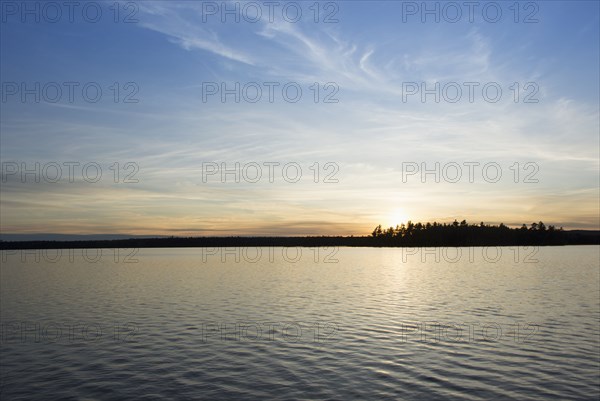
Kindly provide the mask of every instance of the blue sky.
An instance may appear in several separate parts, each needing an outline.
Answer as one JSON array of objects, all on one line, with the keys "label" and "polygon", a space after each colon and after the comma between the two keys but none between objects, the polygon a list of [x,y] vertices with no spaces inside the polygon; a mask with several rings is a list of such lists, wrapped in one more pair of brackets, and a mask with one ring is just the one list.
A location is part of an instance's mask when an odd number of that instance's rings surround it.
[{"label": "blue sky", "polygon": [[[441,11],[439,23],[432,14],[421,20],[421,2],[363,1],[319,2],[318,22],[314,21],[315,2],[292,2],[283,16],[284,1],[275,8],[272,22],[265,2],[140,1],[119,3],[117,23],[112,2],[95,2],[103,11],[97,24],[86,20],[77,8],[71,23],[64,8],[57,24],[49,21],[55,15],[40,11],[40,23],[20,13],[25,2],[3,2],[0,45],[2,84],[0,155],[3,166],[0,212],[2,233],[50,232],[76,234],[117,233],[170,235],[295,234],[367,234],[376,224],[393,225],[407,221],[460,220],[517,225],[539,220],[567,228],[599,228],[599,3],[594,1],[555,1],[519,2],[516,23],[514,2],[477,2],[472,22],[465,7],[455,24],[446,3],[427,2]],[[102,179],[88,183],[76,169],[73,182],[49,182],[41,171],[40,183],[9,168],[37,163],[96,163],[102,167]],[[264,178],[255,183],[216,174],[205,177],[207,163],[260,164]],[[232,88],[254,82],[264,90],[257,103],[205,94],[207,82]],[[36,103],[33,95],[12,94],[13,84],[33,89],[35,84],[75,82],[73,102],[65,90],[55,103],[51,89]],[[409,165],[434,169],[437,162],[441,169],[458,164],[464,176],[457,182],[405,172]],[[287,182],[276,167],[273,183],[266,179],[264,162],[297,163],[303,170],[298,182]],[[434,95],[408,94],[422,84],[431,90],[437,83],[450,89],[437,103]],[[85,100],[80,89],[90,81],[103,90],[96,103]],[[280,88],[291,83],[303,91],[298,103],[286,102]],[[502,89],[502,96],[495,104],[485,99],[481,88],[489,82]],[[495,183],[480,168],[490,163],[501,168],[502,177]],[[242,13],[257,4],[263,15],[256,23],[246,22],[255,15]],[[221,10],[239,7],[239,23],[229,14],[222,23]],[[273,102],[268,101],[266,82],[276,84]],[[477,163],[471,183],[464,163]],[[459,101],[451,102],[456,84],[464,91]],[[124,174],[135,171],[136,182],[122,182]],[[472,102],[464,83],[475,84]],[[290,23],[298,4],[303,17]],[[118,183],[114,179],[114,162],[120,163]],[[490,22],[498,8],[503,13],[498,22]],[[319,87],[318,103],[314,101],[314,83]],[[331,171],[336,182],[322,182]],[[324,103],[327,93],[338,102]],[[515,101],[515,82],[519,84],[519,98]],[[135,22],[122,21],[131,12]],[[124,103],[127,94],[137,103]],[[315,162],[320,174],[315,183]],[[117,103],[113,86],[119,86]],[[524,23],[526,16],[538,22]],[[331,22],[322,21],[331,12]]]}]

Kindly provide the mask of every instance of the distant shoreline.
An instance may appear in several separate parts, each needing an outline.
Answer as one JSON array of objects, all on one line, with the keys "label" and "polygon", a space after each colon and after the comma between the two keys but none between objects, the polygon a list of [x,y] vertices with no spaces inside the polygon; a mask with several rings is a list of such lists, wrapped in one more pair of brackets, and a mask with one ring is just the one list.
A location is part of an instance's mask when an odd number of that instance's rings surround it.
[{"label": "distant shoreline", "polygon": [[72,240],[0,241],[0,250],[45,249],[137,248],[176,248],[239,247],[384,247],[388,248],[403,247],[470,247],[493,246],[553,246],[576,245],[600,245],[600,231],[576,230],[563,232],[560,242],[553,241],[520,239],[510,238],[489,239],[467,238],[440,239],[439,241],[420,241],[413,243],[398,243],[385,238],[381,238],[370,236],[353,236],[349,237],[337,236],[278,237],[184,237],[137,238],[106,240]]}]

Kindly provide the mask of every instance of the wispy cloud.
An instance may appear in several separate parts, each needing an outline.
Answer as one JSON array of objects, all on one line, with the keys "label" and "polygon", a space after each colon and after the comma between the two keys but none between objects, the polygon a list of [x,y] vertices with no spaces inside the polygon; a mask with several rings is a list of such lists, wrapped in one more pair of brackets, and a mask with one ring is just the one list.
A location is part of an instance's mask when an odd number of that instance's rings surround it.
[{"label": "wispy cloud", "polygon": [[240,50],[223,44],[217,33],[198,22],[202,15],[199,5],[192,2],[174,3],[146,2],[139,5],[142,15],[140,26],[166,35],[175,43],[187,50],[203,50],[225,58],[231,60],[250,65],[256,64],[251,56]]}]

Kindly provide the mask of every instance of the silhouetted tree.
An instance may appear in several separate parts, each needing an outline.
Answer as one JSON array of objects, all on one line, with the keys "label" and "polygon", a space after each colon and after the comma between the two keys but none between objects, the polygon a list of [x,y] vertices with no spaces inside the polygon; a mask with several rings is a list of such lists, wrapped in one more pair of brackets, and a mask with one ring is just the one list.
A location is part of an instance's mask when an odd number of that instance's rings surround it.
[{"label": "silhouetted tree", "polygon": [[378,237],[381,236],[382,232],[381,224],[380,226],[379,224],[374,230],[372,233],[373,238],[374,237]]}]

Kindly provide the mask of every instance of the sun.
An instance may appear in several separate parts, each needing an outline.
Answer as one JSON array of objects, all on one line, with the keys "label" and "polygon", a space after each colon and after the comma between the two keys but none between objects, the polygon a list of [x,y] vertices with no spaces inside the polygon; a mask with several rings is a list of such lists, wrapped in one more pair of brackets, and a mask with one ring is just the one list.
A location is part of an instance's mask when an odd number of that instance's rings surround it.
[{"label": "sun", "polygon": [[388,215],[386,227],[394,227],[397,225],[406,224],[406,222],[410,219],[407,214],[405,210],[401,209],[395,209]]}]

